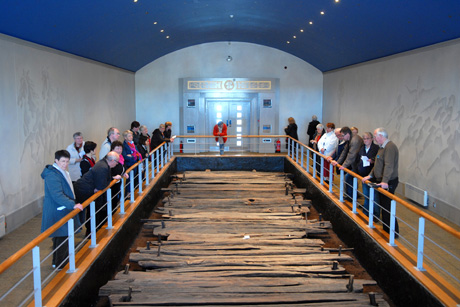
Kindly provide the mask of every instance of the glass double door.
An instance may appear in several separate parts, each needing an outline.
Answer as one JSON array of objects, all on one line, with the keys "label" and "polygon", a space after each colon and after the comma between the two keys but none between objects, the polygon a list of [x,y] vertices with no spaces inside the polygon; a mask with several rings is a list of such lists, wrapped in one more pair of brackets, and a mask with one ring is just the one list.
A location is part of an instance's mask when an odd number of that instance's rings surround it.
[{"label": "glass double door", "polygon": [[[213,132],[214,126],[221,121],[227,125],[227,135],[232,136],[236,136],[236,138],[228,138],[228,139],[225,145],[225,151],[249,151],[250,139],[241,137],[250,134],[250,129],[251,125],[250,120],[251,101],[250,98],[207,98],[206,101],[207,127],[207,131]],[[208,150],[212,151],[219,151],[218,145],[212,140]]]}]

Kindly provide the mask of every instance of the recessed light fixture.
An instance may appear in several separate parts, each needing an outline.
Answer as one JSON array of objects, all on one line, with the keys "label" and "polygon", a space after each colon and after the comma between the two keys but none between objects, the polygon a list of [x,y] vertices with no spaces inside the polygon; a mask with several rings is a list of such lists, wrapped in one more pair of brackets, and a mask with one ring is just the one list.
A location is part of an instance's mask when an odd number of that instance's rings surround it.
[{"label": "recessed light fixture", "polygon": [[323,15],[326,13],[323,11],[321,11],[320,14]]},{"label": "recessed light fixture", "polygon": [[296,39],[296,36],[293,36],[294,39]]},{"label": "recessed light fixture", "polygon": [[164,29],[161,29],[160,32],[163,33],[164,31]]},{"label": "recessed light fixture", "polygon": [[234,15],[232,14],[228,16],[231,18],[234,18]]},{"label": "recessed light fixture", "polygon": [[228,62],[231,62],[233,59],[230,55],[226,58],[227,63]]},{"label": "recessed light fixture", "polygon": [[171,37],[169,35],[165,37],[168,39]]},{"label": "recessed light fixture", "polygon": [[287,41],[287,44],[290,44],[290,41]]},{"label": "recessed light fixture", "polygon": [[303,33],[305,31],[303,29],[299,29],[301,30],[299,31]]},{"label": "recessed light fixture", "polygon": [[138,0],[133,0],[135,4],[137,1],[138,3]]},{"label": "recessed light fixture", "polygon": [[158,23],[156,21],[152,23],[155,25]]},{"label": "recessed light fixture", "polygon": [[314,23],[311,21],[308,23],[311,25]]},{"label": "recessed light fixture", "polygon": [[336,3],[339,3],[341,1],[339,0],[335,0]]}]

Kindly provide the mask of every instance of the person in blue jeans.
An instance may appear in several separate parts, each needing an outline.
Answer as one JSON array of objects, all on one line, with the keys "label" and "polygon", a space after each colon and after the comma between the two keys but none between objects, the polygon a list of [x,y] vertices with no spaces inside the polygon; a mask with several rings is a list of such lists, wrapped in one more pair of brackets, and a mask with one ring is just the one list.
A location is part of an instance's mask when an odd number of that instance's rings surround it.
[{"label": "person in blue jeans", "polygon": [[[368,176],[374,166],[375,160],[379,147],[373,141],[373,136],[371,132],[365,132],[362,137],[364,144],[361,148],[359,152],[360,159],[358,165],[358,174],[363,177]],[[362,188],[364,196],[363,213],[367,216],[369,216],[369,201],[370,189],[369,185],[363,183]],[[375,192],[374,195],[374,203],[373,210],[375,218],[380,218],[380,207],[375,203],[378,203],[378,197],[379,193]]]}]

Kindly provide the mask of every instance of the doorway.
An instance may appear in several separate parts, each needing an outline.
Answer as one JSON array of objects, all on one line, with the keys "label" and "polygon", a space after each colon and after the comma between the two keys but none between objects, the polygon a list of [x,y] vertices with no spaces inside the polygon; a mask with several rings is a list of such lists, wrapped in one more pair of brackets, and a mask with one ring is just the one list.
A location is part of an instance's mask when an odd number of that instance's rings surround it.
[{"label": "doorway", "polygon": [[[223,121],[227,126],[227,135],[232,136],[236,136],[236,138],[228,138],[228,139],[225,145],[225,151],[249,151],[250,139],[241,137],[243,136],[250,135],[251,121],[251,97],[242,97],[240,98],[206,98],[206,130],[212,132],[214,127],[219,121]],[[214,152],[219,150],[218,144],[213,139],[209,145],[209,151]]]}]

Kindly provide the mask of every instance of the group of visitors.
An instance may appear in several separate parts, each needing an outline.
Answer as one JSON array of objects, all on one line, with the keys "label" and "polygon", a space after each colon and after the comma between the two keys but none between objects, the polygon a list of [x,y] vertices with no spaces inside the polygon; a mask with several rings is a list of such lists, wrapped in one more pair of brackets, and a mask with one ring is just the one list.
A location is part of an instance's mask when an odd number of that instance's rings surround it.
[{"label": "group of visitors", "polygon": [[[362,183],[362,189],[365,196],[363,207],[364,214],[369,215],[369,197],[370,189],[369,184],[382,188],[393,194],[398,184],[398,172],[399,152],[395,144],[388,139],[388,134],[384,128],[376,128],[374,133],[366,132],[360,137],[357,127],[348,127],[336,128],[334,123],[327,123],[325,129],[314,114],[307,130],[309,146],[324,156],[323,165],[323,177],[327,183],[330,176],[329,172],[330,164],[334,166],[341,165],[335,169],[338,175],[342,169],[348,169],[363,177]],[[382,221],[384,231],[389,232],[391,199],[382,193],[374,193],[373,215]],[[288,120],[289,124],[285,129],[286,135],[298,140],[297,127],[294,120],[291,116]],[[353,176],[347,173],[345,177],[346,187],[345,199],[351,200],[353,192]],[[320,158],[317,154],[316,166],[317,172],[321,170]],[[396,234],[400,231],[396,220],[395,228]]]},{"label": "group of visitors", "polygon": [[[81,131],[74,133],[73,138],[74,142],[68,146],[66,150],[60,150],[56,151],[53,165],[47,165],[41,175],[45,182],[45,192],[41,230],[43,232],[76,208],[82,211],[79,215],[74,218],[74,224],[75,230],[86,223],[86,237],[90,232],[89,218],[90,216],[89,207],[84,210],[81,204],[87,200],[95,193],[106,188],[112,180],[126,179],[128,184],[130,177],[125,171],[137,162],[149,157],[149,153],[164,142],[173,142],[175,137],[171,136],[172,122],[167,122],[154,131],[151,138],[148,132],[148,128],[137,121],[132,121],[130,129],[123,132],[124,142],[119,141],[120,132],[115,126],[108,129],[106,138],[102,143],[99,153],[99,161],[96,162],[96,153],[97,143],[90,141],[84,141]],[[64,243],[68,235],[66,224],[50,235],[53,242],[53,253],[52,266],[61,269],[67,263],[68,253],[68,244]],[[102,195],[95,200],[96,214],[95,218],[97,229],[101,227],[107,216],[107,210],[101,209],[107,201],[106,195]],[[112,187],[112,206],[115,208],[119,201],[120,195],[121,181]],[[134,176],[137,176],[137,167],[134,171]]]}]

